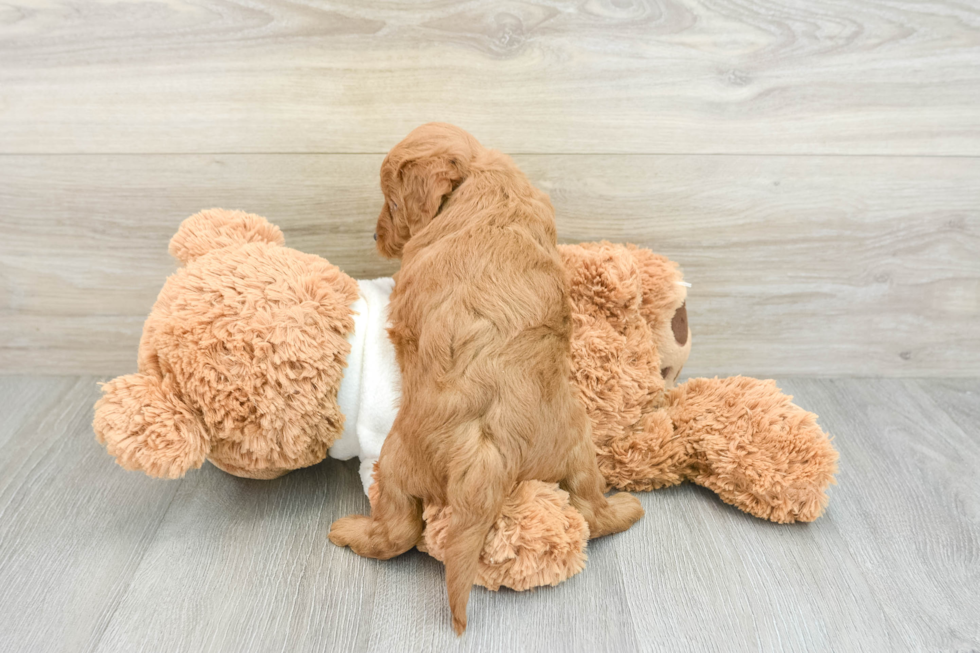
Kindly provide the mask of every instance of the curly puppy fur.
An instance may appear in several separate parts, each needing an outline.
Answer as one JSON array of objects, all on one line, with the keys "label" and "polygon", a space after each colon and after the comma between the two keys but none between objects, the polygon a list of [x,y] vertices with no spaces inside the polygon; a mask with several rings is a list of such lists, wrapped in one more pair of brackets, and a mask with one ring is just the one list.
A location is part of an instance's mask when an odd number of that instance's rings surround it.
[{"label": "curly puppy fur", "polygon": [[[531,480],[519,483],[505,500],[495,522],[485,538],[479,559],[479,567],[475,583],[495,591],[503,585],[519,591],[547,585],[555,585],[583,570],[586,562],[586,545],[589,538],[588,525],[580,514],[569,504],[569,495],[554,484]],[[423,538],[416,546],[442,562],[448,549],[453,507],[427,502],[422,513],[426,525]],[[378,487],[376,482],[368,491],[372,509],[377,503]]]},{"label": "curly puppy fur", "polygon": [[212,208],[185,219],[170,244],[170,252],[184,264],[166,282],[144,326],[138,357],[139,373],[113,379],[102,387],[103,397],[96,403],[94,425],[97,438],[125,469],[141,470],[152,476],[175,478],[201,465],[206,458],[225,471],[243,477],[267,479],[321,461],[343,429],[344,418],[335,402],[349,348],[345,335],[355,328],[350,304],[357,298],[357,282],[323,259],[283,247],[282,232],[260,216]]},{"label": "curly puppy fur", "polygon": [[[672,388],[690,350],[691,337],[686,318],[685,291],[677,265],[645,249],[605,243],[559,246],[569,279],[572,302],[572,379],[590,417],[597,460],[608,483],[620,489],[649,490],[691,481],[713,490],[724,501],[758,517],[782,523],[815,520],[828,504],[827,488],[834,483],[837,455],[828,436],[816,425],[816,416],[797,406],[771,382],[741,377],[722,379],[694,379]],[[578,532],[565,515],[554,514],[562,496],[550,486],[539,486],[531,499],[509,499],[486,541],[477,580],[491,588],[503,586],[519,589],[554,583],[578,573],[584,554]],[[436,504],[428,504],[423,547],[441,560],[441,537],[447,527],[447,516]],[[492,552],[511,549],[527,564],[514,565]],[[534,535],[518,527],[503,527],[516,522],[535,524]]]},{"label": "curly puppy fur", "polygon": [[625,530],[643,515],[638,499],[624,493],[606,499],[591,440],[588,419],[571,386],[570,340],[572,327],[567,282],[557,247],[553,210],[546,195],[532,186],[508,156],[484,148],[465,131],[446,124],[429,124],[415,130],[389,153],[381,168],[381,186],[386,200],[377,224],[378,249],[387,256],[402,258],[390,304],[391,336],[402,373],[402,400],[395,422],[382,450],[376,473],[377,496],[370,517],[351,516],[333,523],[330,540],[365,556],[387,559],[418,544],[423,528],[422,501],[438,503],[451,511],[442,551],[454,628],[459,635],[466,627],[466,606],[487,536],[517,484],[528,479],[561,485],[595,537]]}]

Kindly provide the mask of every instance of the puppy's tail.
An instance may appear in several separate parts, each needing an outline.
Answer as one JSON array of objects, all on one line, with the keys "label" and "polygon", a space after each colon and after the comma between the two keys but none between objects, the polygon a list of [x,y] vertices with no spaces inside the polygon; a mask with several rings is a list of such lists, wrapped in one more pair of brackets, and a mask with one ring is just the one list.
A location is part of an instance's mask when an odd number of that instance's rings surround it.
[{"label": "puppy's tail", "polygon": [[453,621],[453,627],[457,635],[462,635],[466,628],[467,620],[466,610],[471,588],[478,572],[479,559],[487,536],[500,511],[508,488],[502,458],[496,447],[484,441],[477,446],[475,454],[468,458],[469,464],[451,480],[448,495],[448,500],[451,514],[444,557],[448,595]]}]

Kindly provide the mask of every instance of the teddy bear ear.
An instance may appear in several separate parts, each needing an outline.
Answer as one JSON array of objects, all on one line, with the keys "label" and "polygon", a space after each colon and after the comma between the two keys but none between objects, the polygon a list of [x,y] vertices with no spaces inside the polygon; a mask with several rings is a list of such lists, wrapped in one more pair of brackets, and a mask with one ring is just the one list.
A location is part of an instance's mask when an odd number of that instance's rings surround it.
[{"label": "teddy bear ear", "polygon": [[565,269],[568,275],[570,299],[581,312],[601,315],[607,320],[622,322],[630,311],[635,311],[641,299],[641,278],[634,258],[626,246],[603,241],[598,243],[585,243],[577,245],[563,245],[559,247]]},{"label": "teddy bear ear", "polygon": [[184,220],[170,242],[169,249],[171,254],[185,265],[208,252],[232,245],[239,245],[254,242],[264,242],[277,245],[284,245],[284,239],[280,229],[260,216],[240,211],[214,208],[199,212]]},{"label": "teddy bear ear", "polygon": [[151,476],[163,478],[180,478],[186,471],[201,467],[210,449],[207,433],[197,414],[181,399],[168,380],[146,374],[138,373],[115,378],[102,386],[102,396],[95,405],[93,427],[97,439],[124,469],[142,471]]}]

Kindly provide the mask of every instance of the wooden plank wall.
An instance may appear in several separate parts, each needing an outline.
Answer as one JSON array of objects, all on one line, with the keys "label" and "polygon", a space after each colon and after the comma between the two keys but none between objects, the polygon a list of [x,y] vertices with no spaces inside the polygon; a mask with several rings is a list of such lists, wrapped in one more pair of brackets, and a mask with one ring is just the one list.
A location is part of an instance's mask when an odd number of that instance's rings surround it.
[{"label": "wooden plank wall", "polygon": [[660,0],[457,2],[142,0],[74,3],[56,0],[15,0],[0,7],[0,372],[115,374],[132,370],[142,322],[172,264],[165,247],[180,220],[204,206],[226,206],[262,213],[283,227],[289,245],[325,256],[355,276],[389,275],[394,267],[373,254],[371,235],[380,199],[376,174],[384,152],[412,128],[431,119],[455,122],[515,159],[553,198],[563,241],[605,239],[638,242],[680,261],[691,284],[689,308],[695,341],[689,374],[967,376],[980,373],[980,5],[951,0],[911,3],[900,0]]}]

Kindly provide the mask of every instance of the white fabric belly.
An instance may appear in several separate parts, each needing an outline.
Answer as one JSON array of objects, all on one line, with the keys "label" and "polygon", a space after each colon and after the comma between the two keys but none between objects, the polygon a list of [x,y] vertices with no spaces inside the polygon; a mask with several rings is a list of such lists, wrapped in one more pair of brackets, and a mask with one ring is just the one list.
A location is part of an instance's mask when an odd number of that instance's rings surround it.
[{"label": "white fabric belly", "polygon": [[360,474],[365,494],[371,485],[373,464],[379,457],[383,443],[391,428],[397,413],[400,396],[400,374],[393,346],[387,335],[389,297],[394,286],[393,278],[381,278],[373,280],[358,280],[360,295],[351,307],[354,312],[355,330],[348,337],[351,349],[337,398],[339,406],[346,419],[343,434],[328,451],[331,457],[344,460],[360,457]]}]

